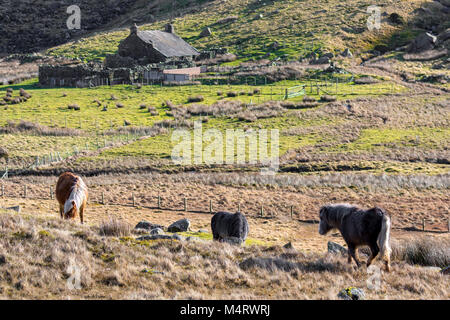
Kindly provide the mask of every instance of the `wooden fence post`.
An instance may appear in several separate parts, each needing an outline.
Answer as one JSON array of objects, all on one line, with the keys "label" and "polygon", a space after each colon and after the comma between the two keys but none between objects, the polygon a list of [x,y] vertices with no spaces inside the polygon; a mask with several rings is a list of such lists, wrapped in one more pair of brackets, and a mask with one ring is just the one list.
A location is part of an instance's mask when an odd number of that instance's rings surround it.
[{"label": "wooden fence post", "polygon": [[265,216],[264,215],[264,209],[263,205],[261,205],[260,214],[261,217]]},{"label": "wooden fence post", "polygon": [[238,212],[241,212],[241,205],[239,202],[238,207]]},{"label": "wooden fence post", "polygon": [[104,192],[102,192],[101,197],[101,204],[104,205],[105,205],[105,201]]},{"label": "wooden fence post", "polygon": [[422,219],[422,231],[425,231],[425,219]]},{"label": "wooden fence post", "polygon": [[293,217],[293,210],[294,212],[293,207],[291,204],[290,208],[290,212],[291,220]]},{"label": "wooden fence post", "polygon": [[209,213],[212,214],[213,212],[212,200],[210,198],[209,203]]},{"label": "wooden fence post", "polygon": [[25,184],[24,189],[24,198],[27,198],[27,187]]},{"label": "wooden fence post", "polygon": [[50,195],[50,199],[53,200],[53,191],[51,186],[49,187]]}]

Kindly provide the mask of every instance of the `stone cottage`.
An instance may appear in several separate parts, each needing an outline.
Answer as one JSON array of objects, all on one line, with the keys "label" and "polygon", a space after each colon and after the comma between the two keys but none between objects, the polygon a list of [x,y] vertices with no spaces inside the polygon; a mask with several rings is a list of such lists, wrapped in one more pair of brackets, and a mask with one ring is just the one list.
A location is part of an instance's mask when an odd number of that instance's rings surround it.
[{"label": "stone cottage", "polygon": [[164,63],[178,59],[192,60],[200,54],[197,50],[182,39],[182,38],[175,34],[173,25],[169,24],[165,26],[165,31],[156,30],[146,31],[141,31],[135,24],[130,30],[130,35],[119,44],[118,53],[121,57],[130,57],[137,61],[142,65],[158,63]]}]

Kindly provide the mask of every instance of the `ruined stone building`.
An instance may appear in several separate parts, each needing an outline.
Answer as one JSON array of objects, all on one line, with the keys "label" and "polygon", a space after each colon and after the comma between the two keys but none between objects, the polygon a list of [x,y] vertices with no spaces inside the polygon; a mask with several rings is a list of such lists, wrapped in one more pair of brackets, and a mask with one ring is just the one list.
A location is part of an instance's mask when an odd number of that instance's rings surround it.
[{"label": "ruined stone building", "polygon": [[175,59],[181,59],[192,60],[200,54],[197,50],[182,39],[182,38],[175,34],[173,26],[169,24],[165,26],[165,31],[156,30],[146,31],[140,31],[136,25],[132,26],[130,31],[130,35],[120,43],[118,50],[118,54],[123,57],[130,57],[137,61],[142,65],[166,62]]},{"label": "ruined stone building", "polygon": [[195,66],[193,59],[201,54],[173,32],[175,28],[169,23],[164,31],[154,30],[141,32],[135,24],[131,29],[130,35],[120,43],[117,54],[107,56],[103,65],[87,64],[55,65],[43,65],[39,67],[39,81],[42,86],[53,87],[92,87],[105,85],[141,83],[146,84],[162,82],[182,82],[189,81],[201,72],[201,68]]}]

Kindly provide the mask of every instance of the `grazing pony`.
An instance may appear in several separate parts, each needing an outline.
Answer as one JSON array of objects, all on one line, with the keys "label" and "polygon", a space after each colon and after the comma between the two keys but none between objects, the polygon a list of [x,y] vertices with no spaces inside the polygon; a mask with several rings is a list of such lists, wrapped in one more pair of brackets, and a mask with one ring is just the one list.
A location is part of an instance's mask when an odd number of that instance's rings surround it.
[{"label": "grazing pony", "polygon": [[56,197],[59,203],[60,211],[59,209],[61,218],[68,219],[75,219],[78,213],[79,214],[82,225],[84,221],[84,216],[83,216],[86,206],[88,198],[88,188],[80,177],[68,172],[61,174],[58,180],[56,187]]},{"label": "grazing pony", "polygon": [[213,235],[213,239],[217,241],[223,241],[240,244],[244,243],[246,239],[249,232],[249,228],[248,223],[245,217],[242,213],[238,212],[234,214],[226,212],[218,212],[212,217],[211,222],[211,227]]},{"label": "grazing pony", "polygon": [[381,209],[377,207],[367,210],[363,210],[357,207],[346,204],[324,205],[320,210],[320,215],[319,234],[324,235],[334,228],[338,229],[346,242],[348,247],[348,262],[351,263],[352,257],[359,268],[361,264],[358,260],[356,248],[359,246],[366,245],[370,246],[371,254],[367,262],[368,267],[379,252],[384,261],[386,271],[390,271],[390,257],[391,249],[389,244],[390,232],[390,217]]}]

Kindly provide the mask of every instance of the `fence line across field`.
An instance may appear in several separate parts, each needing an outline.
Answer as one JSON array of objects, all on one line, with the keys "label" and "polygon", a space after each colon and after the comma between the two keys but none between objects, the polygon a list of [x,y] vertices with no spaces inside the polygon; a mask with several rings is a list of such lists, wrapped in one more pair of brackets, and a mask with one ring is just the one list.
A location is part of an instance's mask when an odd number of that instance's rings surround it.
[{"label": "fence line across field", "polygon": [[[160,195],[156,196],[152,196],[154,205],[144,202],[138,202],[139,196],[131,192],[129,203],[116,203],[108,201],[105,192],[95,193],[93,197],[90,191],[89,202],[91,204],[128,207],[135,207],[147,209],[187,212],[205,214],[212,214],[216,213],[213,200],[207,199],[201,208],[190,209],[189,204],[189,199],[185,196],[179,201],[172,201],[172,203],[179,202],[179,207],[174,208],[169,206],[163,206],[163,199]],[[417,231],[443,233],[446,231],[426,230],[427,220],[423,218],[413,224],[412,229],[407,227],[393,227],[395,217],[391,216],[391,225],[393,229],[409,231]],[[29,188],[24,185],[20,193],[22,198],[34,200],[54,200],[54,187],[49,186],[47,191],[41,192],[42,197],[30,197]],[[285,213],[289,217],[300,222],[318,224],[319,220],[302,218],[301,212],[298,212],[295,205],[285,205],[286,211],[281,214]],[[265,214],[266,207],[261,203],[257,211],[252,213],[245,211],[246,215],[261,218],[274,218],[280,214],[273,214],[273,209],[269,215]],[[7,197],[4,184],[2,182],[0,192],[0,197],[3,198]],[[450,217],[447,217],[447,221],[441,221],[446,225],[448,234],[450,231]],[[241,212],[242,207],[241,203],[238,203],[235,210]],[[281,212],[278,208],[276,212]],[[419,228],[414,227],[418,224]],[[219,210],[228,210],[225,208]]]}]

